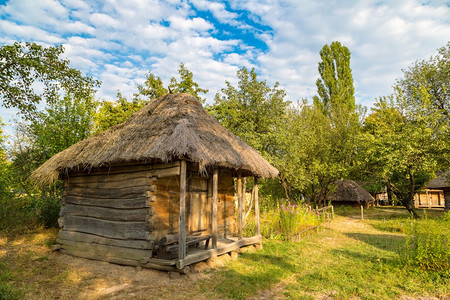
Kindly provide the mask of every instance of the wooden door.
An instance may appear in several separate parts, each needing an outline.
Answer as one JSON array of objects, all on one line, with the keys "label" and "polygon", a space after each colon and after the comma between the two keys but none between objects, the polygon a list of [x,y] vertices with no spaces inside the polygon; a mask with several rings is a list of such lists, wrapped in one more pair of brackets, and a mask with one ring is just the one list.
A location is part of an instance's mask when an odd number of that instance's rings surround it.
[{"label": "wooden door", "polygon": [[209,232],[210,226],[211,204],[207,195],[207,185],[208,181],[207,178],[197,177],[191,177],[189,181],[189,187],[188,185],[189,193],[188,205],[187,218],[187,232],[190,233],[201,232],[205,234]]}]

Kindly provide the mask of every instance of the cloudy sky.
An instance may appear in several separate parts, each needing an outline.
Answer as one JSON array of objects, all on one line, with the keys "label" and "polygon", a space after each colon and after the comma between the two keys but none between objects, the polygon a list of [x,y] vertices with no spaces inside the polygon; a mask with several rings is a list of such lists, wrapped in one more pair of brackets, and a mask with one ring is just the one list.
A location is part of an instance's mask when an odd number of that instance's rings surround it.
[{"label": "cloudy sky", "polygon": [[[319,52],[322,46],[336,40],[348,47],[352,53],[351,64],[355,86],[357,102],[370,107],[375,97],[389,94],[394,80],[402,75],[401,70],[408,67],[416,60],[430,57],[450,39],[450,2],[427,0],[393,1],[301,0],[272,1],[268,0],[229,1],[183,0],[120,0],[98,1],[76,0],[0,0],[0,45],[10,44],[16,41],[32,41],[47,45],[65,45],[65,54],[73,66],[103,82],[97,96],[104,99],[114,99],[118,89],[126,96],[136,91],[136,84],[143,82],[146,72],[150,70],[162,78],[167,85],[171,76],[176,76],[179,63],[183,62],[194,74],[194,78],[202,87],[211,90],[207,96],[210,101],[226,80],[236,83],[236,71],[242,67],[255,68],[261,78],[273,85],[277,80],[286,91],[290,100],[312,97],[316,93],[315,81],[318,75]],[[8,122],[14,116],[14,112],[0,108],[3,121]]]}]

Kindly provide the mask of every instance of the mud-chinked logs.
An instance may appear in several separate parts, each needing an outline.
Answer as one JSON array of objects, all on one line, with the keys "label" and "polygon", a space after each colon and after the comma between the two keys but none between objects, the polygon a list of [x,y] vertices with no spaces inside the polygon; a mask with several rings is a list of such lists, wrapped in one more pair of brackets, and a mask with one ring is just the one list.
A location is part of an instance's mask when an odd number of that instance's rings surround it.
[{"label": "mud-chinked logs", "polygon": [[[179,161],[167,164],[159,164],[141,165],[92,170],[88,173],[74,173],[64,179],[64,191],[59,221],[61,228],[58,241],[62,246],[62,252],[78,256],[115,262],[121,259],[127,259],[129,263],[138,265],[144,258],[151,257],[154,245],[164,237],[178,232],[178,224],[180,192]],[[201,177],[191,165],[187,173],[186,204],[186,234],[200,233],[206,235],[210,233],[211,221],[211,200],[208,195],[212,193],[208,184],[212,177]],[[219,179],[217,231],[220,236],[225,237],[235,234],[235,224],[234,185],[231,171],[221,170]]]}]

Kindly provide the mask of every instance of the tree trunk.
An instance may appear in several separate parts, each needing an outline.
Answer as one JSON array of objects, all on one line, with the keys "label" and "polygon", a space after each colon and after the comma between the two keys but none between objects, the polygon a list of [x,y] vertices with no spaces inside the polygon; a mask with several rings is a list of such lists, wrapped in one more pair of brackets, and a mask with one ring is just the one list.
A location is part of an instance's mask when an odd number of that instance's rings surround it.
[{"label": "tree trunk", "polygon": [[394,205],[394,200],[392,196],[393,196],[391,184],[389,180],[388,179],[386,186],[387,193],[388,197],[388,203],[391,203],[392,200],[392,205]]},{"label": "tree trunk", "polygon": [[415,178],[412,172],[411,173],[411,169],[408,170],[410,182],[410,191],[408,196],[405,200],[405,202],[404,204],[408,211],[409,212],[417,219],[419,217],[414,208],[414,204],[413,202],[415,191]]},{"label": "tree trunk", "polygon": [[284,190],[287,201],[290,203],[290,188],[284,177],[282,173],[280,173],[280,180],[282,184],[283,190]]}]

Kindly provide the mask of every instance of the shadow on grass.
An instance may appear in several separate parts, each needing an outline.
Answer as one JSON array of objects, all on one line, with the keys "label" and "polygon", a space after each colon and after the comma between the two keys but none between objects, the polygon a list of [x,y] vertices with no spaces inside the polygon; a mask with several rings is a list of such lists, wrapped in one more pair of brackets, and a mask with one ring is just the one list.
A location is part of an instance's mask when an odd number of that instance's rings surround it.
[{"label": "shadow on grass", "polygon": [[402,236],[397,235],[377,234],[350,233],[345,233],[345,235],[353,239],[361,241],[371,246],[384,250],[392,252],[398,252],[399,248],[403,245],[405,238]]},{"label": "shadow on grass", "polygon": [[[268,289],[271,285],[275,284],[296,271],[296,265],[291,263],[287,259],[287,255],[279,254],[264,254],[259,251],[255,253],[245,253],[241,255],[238,261],[235,261],[230,265],[214,274],[214,280],[208,282],[217,282],[213,288],[215,293],[223,297],[234,299],[245,299],[250,296],[255,295],[258,291]],[[211,289],[210,285],[202,287],[205,289]]]}]

